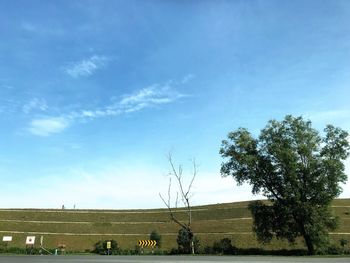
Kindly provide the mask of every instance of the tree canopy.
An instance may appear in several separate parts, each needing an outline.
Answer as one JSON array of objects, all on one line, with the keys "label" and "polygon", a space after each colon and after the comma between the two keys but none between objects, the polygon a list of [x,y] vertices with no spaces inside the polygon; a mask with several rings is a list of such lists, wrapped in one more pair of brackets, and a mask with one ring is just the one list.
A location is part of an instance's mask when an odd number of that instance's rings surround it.
[{"label": "tree canopy", "polygon": [[228,134],[228,139],[223,141],[220,153],[225,160],[221,167],[221,175],[226,176],[232,176],[240,185],[246,182],[252,185],[252,194],[261,194],[269,198],[269,203],[259,201],[250,205],[254,220],[254,229],[259,240],[263,242],[268,242],[274,237],[286,239],[293,243],[298,236],[303,236],[309,254],[314,254],[316,248],[320,248],[327,243],[328,231],[336,227],[336,221],[329,209],[330,202],[341,193],[340,183],[345,183],[347,179],[343,162],[349,155],[348,132],[328,124],[324,130],[324,136],[320,135],[318,131],[312,128],[310,121],[306,121],[301,117],[295,117],[288,115],[281,121],[271,120],[261,132],[258,138],[254,138],[246,128],[240,128]]}]

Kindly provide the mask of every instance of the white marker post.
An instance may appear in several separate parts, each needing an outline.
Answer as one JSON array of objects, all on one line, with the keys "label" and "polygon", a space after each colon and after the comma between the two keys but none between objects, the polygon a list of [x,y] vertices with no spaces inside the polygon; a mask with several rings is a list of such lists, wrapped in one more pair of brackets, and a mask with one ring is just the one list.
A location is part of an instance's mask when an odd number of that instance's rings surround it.
[{"label": "white marker post", "polygon": [[35,236],[27,236],[26,241],[26,245],[34,245],[35,243]]},{"label": "white marker post", "polygon": [[43,241],[44,237],[42,236],[41,236],[40,241],[40,249],[39,252],[41,256],[42,254],[43,245]]},{"label": "white marker post", "polygon": [[2,239],[5,244],[5,249],[7,250],[8,243],[12,241],[12,236],[3,236],[3,239]]},{"label": "white marker post", "polygon": [[26,239],[26,246],[28,250],[28,246],[30,249],[30,254],[32,254],[33,249],[35,242],[35,236],[27,236]]},{"label": "white marker post", "polygon": [[11,242],[12,240],[12,236],[3,236],[3,242]]}]

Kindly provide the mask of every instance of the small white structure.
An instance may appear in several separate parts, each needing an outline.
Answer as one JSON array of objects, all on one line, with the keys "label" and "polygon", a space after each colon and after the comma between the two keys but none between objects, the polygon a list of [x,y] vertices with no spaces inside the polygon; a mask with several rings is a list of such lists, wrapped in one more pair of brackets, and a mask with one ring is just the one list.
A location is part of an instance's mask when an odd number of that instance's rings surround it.
[{"label": "small white structure", "polygon": [[35,236],[27,236],[26,241],[26,245],[34,245],[35,243]]},{"label": "small white structure", "polygon": [[11,242],[12,240],[12,236],[3,236],[3,237],[2,241],[5,242]]}]

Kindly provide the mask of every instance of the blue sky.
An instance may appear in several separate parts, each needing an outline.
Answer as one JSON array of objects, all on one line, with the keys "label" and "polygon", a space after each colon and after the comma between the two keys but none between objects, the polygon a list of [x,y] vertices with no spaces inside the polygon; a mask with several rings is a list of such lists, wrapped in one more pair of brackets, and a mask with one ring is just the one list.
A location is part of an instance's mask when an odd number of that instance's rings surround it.
[{"label": "blue sky", "polygon": [[[165,156],[171,151],[175,162],[183,165],[188,177],[191,173],[191,157],[197,160],[199,173],[194,184],[193,204],[201,204],[253,199],[248,186],[237,187],[231,178],[221,178],[219,170],[222,160],[218,152],[222,141],[231,130],[244,126],[257,135],[269,119],[282,119],[286,114],[301,115],[311,120],[315,128],[322,130],[329,122],[350,131],[350,73],[350,1],[76,1],[23,1],[0,1],[0,176],[2,184],[1,207],[60,207],[63,203],[69,208],[75,204],[78,208],[146,208],[164,206],[157,193],[167,191],[169,165]],[[350,182],[344,186],[342,197],[350,197]],[[346,166],[349,174],[350,163],[348,159]]]}]

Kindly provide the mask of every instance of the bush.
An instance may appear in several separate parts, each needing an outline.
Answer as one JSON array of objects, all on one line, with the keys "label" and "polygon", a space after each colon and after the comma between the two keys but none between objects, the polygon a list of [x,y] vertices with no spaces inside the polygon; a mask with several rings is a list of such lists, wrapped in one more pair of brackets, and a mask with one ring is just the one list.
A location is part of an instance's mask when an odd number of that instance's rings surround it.
[{"label": "bush", "polygon": [[335,245],[332,245],[328,247],[327,252],[328,255],[335,255],[342,254],[343,252],[343,250],[339,247]]},{"label": "bush", "polygon": [[207,254],[211,255],[209,254],[215,254],[213,247],[209,246],[205,246],[203,250],[203,253],[209,255]]},{"label": "bush", "polygon": [[[178,248],[177,252],[179,253],[177,254],[191,254],[191,239],[190,235],[193,233],[189,233],[186,229],[181,228],[178,233],[177,240]],[[199,240],[196,236],[193,236],[193,240],[195,253],[199,250],[200,241]]]},{"label": "bush", "polygon": [[150,240],[155,240],[157,242],[156,247],[160,248],[161,246],[161,239],[162,239],[160,234],[155,230],[153,230],[150,235]]},{"label": "bush", "polygon": [[342,248],[346,248],[344,247],[347,246],[349,242],[347,241],[349,240],[347,240],[343,238],[339,240],[339,242]]},{"label": "bush", "polygon": [[224,238],[219,241],[214,243],[213,248],[213,252],[217,254],[235,254],[236,252],[236,248],[231,244],[231,240],[228,238]]},{"label": "bush", "polygon": [[292,256],[306,256],[307,254],[307,250],[301,249],[293,249],[289,250],[285,249],[275,250],[267,250],[260,248],[237,248],[236,250],[236,254],[239,255],[265,255]]},{"label": "bush", "polygon": [[120,252],[120,250],[116,241],[114,240],[101,240],[97,242],[94,247],[94,251],[92,252],[102,255],[108,255],[107,242],[111,242],[111,247],[109,250],[109,254],[114,254],[112,255],[119,254]]}]

